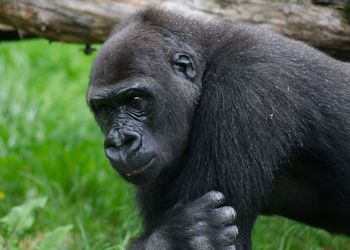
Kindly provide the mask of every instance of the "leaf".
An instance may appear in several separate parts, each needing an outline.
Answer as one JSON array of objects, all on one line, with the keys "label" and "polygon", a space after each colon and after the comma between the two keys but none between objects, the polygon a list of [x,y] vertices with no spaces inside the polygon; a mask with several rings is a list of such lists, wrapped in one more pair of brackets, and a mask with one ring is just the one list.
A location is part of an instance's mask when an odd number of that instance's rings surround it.
[{"label": "leaf", "polygon": [[44,239],[40,242],[38,243],[37,248],[39,250],[51,250],[66,249],[67,241],[67,237],[70,231],[73,227],[73,225],[69,225],[65,226],[59,227],[53,231],[46,233]]},{"label": "leaf", "polygon": [[11,234],[17,234],[22,232],[27,229],[28,229],[33,225],[34,221],[34,217],[33,213],[35,209],[44,207],[46,203],[47,199],[46,197],[44,197],[40,198],[32,199],[23,204],[22,205],[13,207],[8,214],[0,219],[0,223],[5,224],[5,225],[10,233]]}]

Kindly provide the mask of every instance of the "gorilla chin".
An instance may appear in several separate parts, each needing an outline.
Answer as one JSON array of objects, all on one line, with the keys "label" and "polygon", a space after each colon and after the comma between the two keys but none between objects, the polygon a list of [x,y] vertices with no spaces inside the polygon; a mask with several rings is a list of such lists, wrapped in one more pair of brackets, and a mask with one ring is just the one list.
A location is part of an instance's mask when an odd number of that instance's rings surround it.
[{"label": "gorilla chin", "polygon": [[141,161],[144,163],[126,163],[125,168],[122,164],[114,162],[111,159],[110,162],[111,166],[127,181],[133,184],[138,185],[143,185],[151,182],[158,178],[160,174],[160,169],[163,169],[157,165],[159,165],[159,163],[154,156],[152,159],[145,161]]}]

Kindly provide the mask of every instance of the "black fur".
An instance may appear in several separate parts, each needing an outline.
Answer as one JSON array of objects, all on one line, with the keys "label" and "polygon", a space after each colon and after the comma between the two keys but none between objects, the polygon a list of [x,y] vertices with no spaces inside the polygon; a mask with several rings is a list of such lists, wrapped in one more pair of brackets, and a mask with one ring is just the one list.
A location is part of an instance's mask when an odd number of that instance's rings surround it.
[{"label": "black fur", "polygon": [[[111,35],[95,62],[91,77],[89,97],[97,90],[126,79],[136,72],[157,80],[151,85],[159,99],[157,124],[150,125],[152,129],[168,135],[162,143],[176,147],[175,156],[165,146],[163,150],[172,156],[164,170],[151,181],[137,187],[137,197],[144,220],[145,235],[134,245],[135,249],[149,248],[170,249],[189,249],[186,235],[188,224],[198,211],[189,205],[191,213],[184,214],[182,209],[193,200],[212,190],[222,191],[227,200],[227,205],[234,207],[238,214],[236,222],[240,231],[235,243],[237,249],[249,249],[251,245],[251,231],[257,216],[262,213],[281,215],[338,233],[350,234],[350,65],[335,60],[301,42],[290,39],[261,28],[248,25],[235,25],[225,21],[193,19],[157,8],[149,8],[134,15]],[[174,71],[166,58],[176,52],[185,53],[191,57],[196,69],[196,77],[180,80],[169,73]],[[207,236],[213,243],[217,239],[211,228]],[[202,216],[209,223],[214,218]],[[134,64],[143,66],[135,69]],[[176,146],[171,138],[176,138]]]}]

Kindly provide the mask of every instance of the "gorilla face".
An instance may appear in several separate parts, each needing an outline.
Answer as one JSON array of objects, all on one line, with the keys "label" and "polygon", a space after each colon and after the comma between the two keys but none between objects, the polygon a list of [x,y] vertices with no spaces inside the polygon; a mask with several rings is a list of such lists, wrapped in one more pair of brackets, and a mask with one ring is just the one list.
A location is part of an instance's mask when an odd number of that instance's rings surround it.
[{"label": "gorilla face", "polygon": [[160,178],[174,169],[181,159],[187,144],[193,112],[200,93],[200,85],[195,64],[195,58],[190,55],[191,51],[185,51],[173,45],[167,44],[167,40],[159,39],[159,33],[140,31],[145,27],[128,27],[127,31],[122,30],[115,34],[104,44],[95,61],[92,69],[87,97],[89,105],[95,117],[105,136],[105,141],[104,145],[105,153],[111,164],[123,178],[135,184],[145,184]]}]

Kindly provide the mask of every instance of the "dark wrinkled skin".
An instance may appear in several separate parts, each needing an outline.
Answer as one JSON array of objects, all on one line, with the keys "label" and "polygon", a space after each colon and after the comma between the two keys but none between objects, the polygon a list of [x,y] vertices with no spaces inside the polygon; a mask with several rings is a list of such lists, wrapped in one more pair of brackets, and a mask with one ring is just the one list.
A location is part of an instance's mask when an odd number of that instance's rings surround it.
[{"label": "dark wrinkled skin", "polygon": [[111,164],[123,178],[136,185],[137,197],[144,223],[144,234],[130,245],[130,249],[234,249],[251,249],[251,231],[258,214],[278,214],[331,231],[346,234],[350,234],[350,74],[349,65],[335,60],[304,44],[281,36],[263,29],[247,25],[235,25],[229,22],[193,19],[168,11],[156,8],[149,8],[134,15],[113,32],[100,51],[93,65],[87,99],[93,113],[105,136],[105,153]]}]

